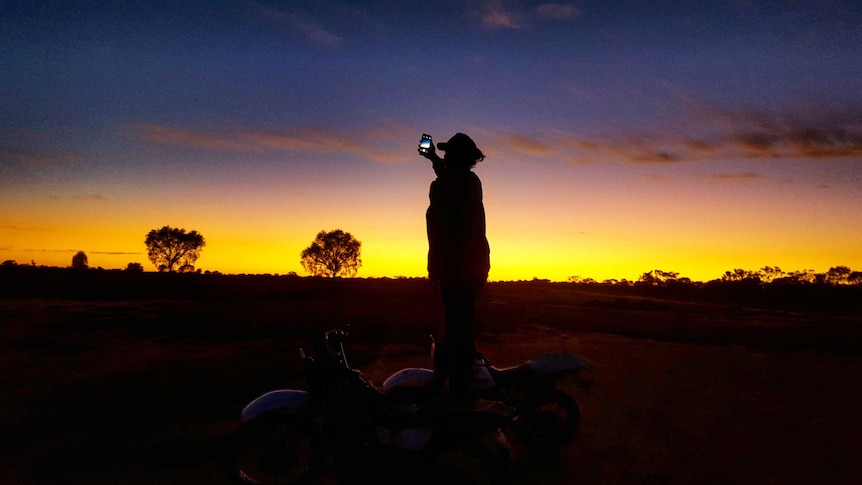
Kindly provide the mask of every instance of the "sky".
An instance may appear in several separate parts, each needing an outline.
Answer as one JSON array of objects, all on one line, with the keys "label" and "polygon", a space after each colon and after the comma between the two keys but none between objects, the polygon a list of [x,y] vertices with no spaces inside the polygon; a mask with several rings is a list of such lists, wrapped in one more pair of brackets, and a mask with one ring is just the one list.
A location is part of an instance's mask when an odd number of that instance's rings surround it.
[{"label": "sky", "polygon": [[672,271],[696,281],[708,281],[736,268],[828,271],[833,265],[862,269],[862,5],[854,1],[571,1],[306,1],[120,2],[0,2],[0,260],[68,267],[75,252],[85,251],[91,267],[122,268],[135,261],[152,271],[143,242],[148,231],[167,225],[198,231],[207,239],[196,268],[227,273],[304,274],[299,255],[321,230],[343,229],[363,243],[360,277],[425,276],[427,248],[424,217],[433,170],[415,149],[423,132],[442,142],[457,132],[468,133],[488,157],[474,168],[483,185],[493,280],[594,278],[634,280],[650,270]]}]

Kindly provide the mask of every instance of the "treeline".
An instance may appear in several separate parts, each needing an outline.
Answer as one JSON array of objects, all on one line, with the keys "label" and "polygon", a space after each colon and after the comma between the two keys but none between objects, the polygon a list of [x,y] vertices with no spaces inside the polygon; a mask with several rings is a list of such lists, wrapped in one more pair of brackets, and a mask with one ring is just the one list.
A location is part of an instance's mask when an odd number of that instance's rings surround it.
[{"label": "treeline", "polygon": [[862,274],[845,266],[837,266],[824,273],[817,273],[811,270],[785,272],[776,267],[765,267],[755,271],[736,269],[727,272],[720,278],[705,282],[693,281],[674,272],[655,270],[643,273],[637,281],[615,280],[595,281],[588,279],[570,278],[568,283],[574,286],[611,295],[644,297],[652,299],[687,301],[763,309],[773,311],[806,311],[837,313],[857,315],[862,311]]},{"label": "treeline", "polygon": [[855,271],[846,266],[834,266],[824,273],[817,273],[813,270],[807,270],[786,272],[775,266],[766,266],[758,270],[735,269],[731,271],[727,271],[718,279],[705,282],[694,281],[687,277],[682,276],[677,272],[665,271],[656,269],[643,273],[636,281],[611,279],[599,282],[591,278],[569,277],[568,282],[573,283],[596,284],[628,286],[706,286],[724,283],[738,284],[750,286],[775,285],[862,285],[862,272]]},{"label": "treeline", "polygon": [[[214,273],[190,273],[144,272],[137,268],[130,270],[81,269],[9,264],[0,266],[0,298],[145,299],[201,299],[227,301],[233,298],[294,298],[301,294],[303,298],[322,297],[347,288],[362,292],[365,298],[388,298],[404,292],[426,295],[428,291],[428,281],[424,278],[334,278],[316,276],[280,275],[230,275]],[[840,269],[819,276],[799,278],[794,274],[769,279],[759,272],[740,273],[728,272],[730,276],[704,283],[693,282],[674,273],[656,270],[645,273],[635,282],[627,283],[611,281],[599,282],[587,279],[572,279],[568,282],[552,282],[540,279],[524,281],[497,281],[487,283],[487,295],[493,295],[501,290],[512,291],[519,295],[570,294],[578,301],[585,294],[594,295],[607,305],[620,309],[630,308],[634,301],[640,310],[661,309],[664,301],[679,301],[779,311],[806,311],[837,313],[852,316],[857,321],[862,312],[862,284],[858,284],[852,271],[844,278],[845,271]]]},{"label": "treeline", "polygon": [[[806,270],[785,272],[776,266],[765,266],[758,270],[734,269],[726,272],[718,279],[705,282],[695,281],[676,272],[655,269],[644,273],[636,280],[618,279],[608,279],[600,281],[588,277],[570,276],[567,283],[618,286],[622,287],[645,286],[668,287],[693,286],[697,287],[712,286],[723,283],[750,286],[779,285],[808,285],[849,286],[862,285],[862,272],[853,270],[847,266],[834,266],[824,273],[818,273],[813,270]],[[87,264],[86,254],[79,252],[73,259],[72,265],[66,268],[46,266],[37,266],[34,261],[27,265],[19,264],[14,260],[7,260],[0,263],[0,269],[21,268],[88,270],[93,270]],[[145,270],[140,263],[132,262],[122,271],[128,273],[141,273]],[[532,282],[551,282],[547,279],[533,278]],[[218,271],[205,271],[204,274],[221,275]],[[121,271],[119,270],[105,270],[100,267],[95,269],[101,271]],[[290,272],[287,276],[296,276],[296,272]],[[199,269],[191,272],[202,274]],[[406,279],[397,275],[394,279]],[[257,276],[271,276],[269,274]]]}]

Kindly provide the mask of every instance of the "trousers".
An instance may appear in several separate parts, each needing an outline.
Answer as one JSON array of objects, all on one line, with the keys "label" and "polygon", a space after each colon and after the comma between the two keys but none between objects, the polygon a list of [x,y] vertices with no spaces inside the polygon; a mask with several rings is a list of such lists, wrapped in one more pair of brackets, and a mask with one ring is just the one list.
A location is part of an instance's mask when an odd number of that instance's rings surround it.
[{"label": "trousers", "polygon": [[473,363],[476,353],[474,333],[475,303],[481,286],[456,283],[441,283],[440,288],[444,309],[444,335],[442,348],[436,364],[443,377],[448,378],[450,392],[457,395],[465,395],[469,393],[473,369]]}]

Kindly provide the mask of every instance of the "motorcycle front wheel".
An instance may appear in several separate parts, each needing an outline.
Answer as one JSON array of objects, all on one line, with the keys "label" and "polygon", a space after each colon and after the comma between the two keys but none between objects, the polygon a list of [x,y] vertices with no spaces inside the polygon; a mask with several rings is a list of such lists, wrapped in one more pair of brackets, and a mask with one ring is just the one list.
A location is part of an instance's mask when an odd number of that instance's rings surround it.
[{"label": "motorcycle front wheel", "polygon": [[307,483],[320,473],[326,457],[325,441],[323,434],[317,425],[307,416],[276,411],[268,413],[242,425],[228,440],[223,459],[224,471],[232,483],[239,485],[297,485]]},{"label": "motorcycle front wheel", "polygon": [[518,435],[527,447],[535,452],[541,453],[556,452],[568,443],[575,435],[580,425],[581,419],[580,410],[575,400],[568,394],[558,389],[546,395],[528,401],[521,411],[519,418]]},{"label": "motorcycle front wheel", "polygon": [[467,440],[452,443],[445,447],[439,448],[431,453],[428,470],[420,476],[416,483],[433,485],[503,485],[509,483],[514,474],[514,464],[507,449],[502,450],[477,440],[465,439]]}]

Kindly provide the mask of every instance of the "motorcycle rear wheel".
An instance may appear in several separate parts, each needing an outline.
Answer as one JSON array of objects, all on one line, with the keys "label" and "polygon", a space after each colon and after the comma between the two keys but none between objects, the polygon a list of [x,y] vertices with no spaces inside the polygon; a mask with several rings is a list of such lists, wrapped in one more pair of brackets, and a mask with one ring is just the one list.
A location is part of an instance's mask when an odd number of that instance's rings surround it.
[{"label": "motorcycle rear wheel", "polygon": [[519,437],[529,449],[540,454],[558,451],[572,439],[580,426],[581,416],[580,410],[575,400],[568,394],[558,389],[550,393],[528,402],[520,412],[518,432]]},{"label": "motorcycle rear wheel", "polygon": [[225,472],[232,483],[239,485],[296,485],[308,483],[321,472],[326,457],[325,440],[322,432],[308,416],[277,411],[266,414],[244,424],[230,437],[226,449],[223,463]]}]

